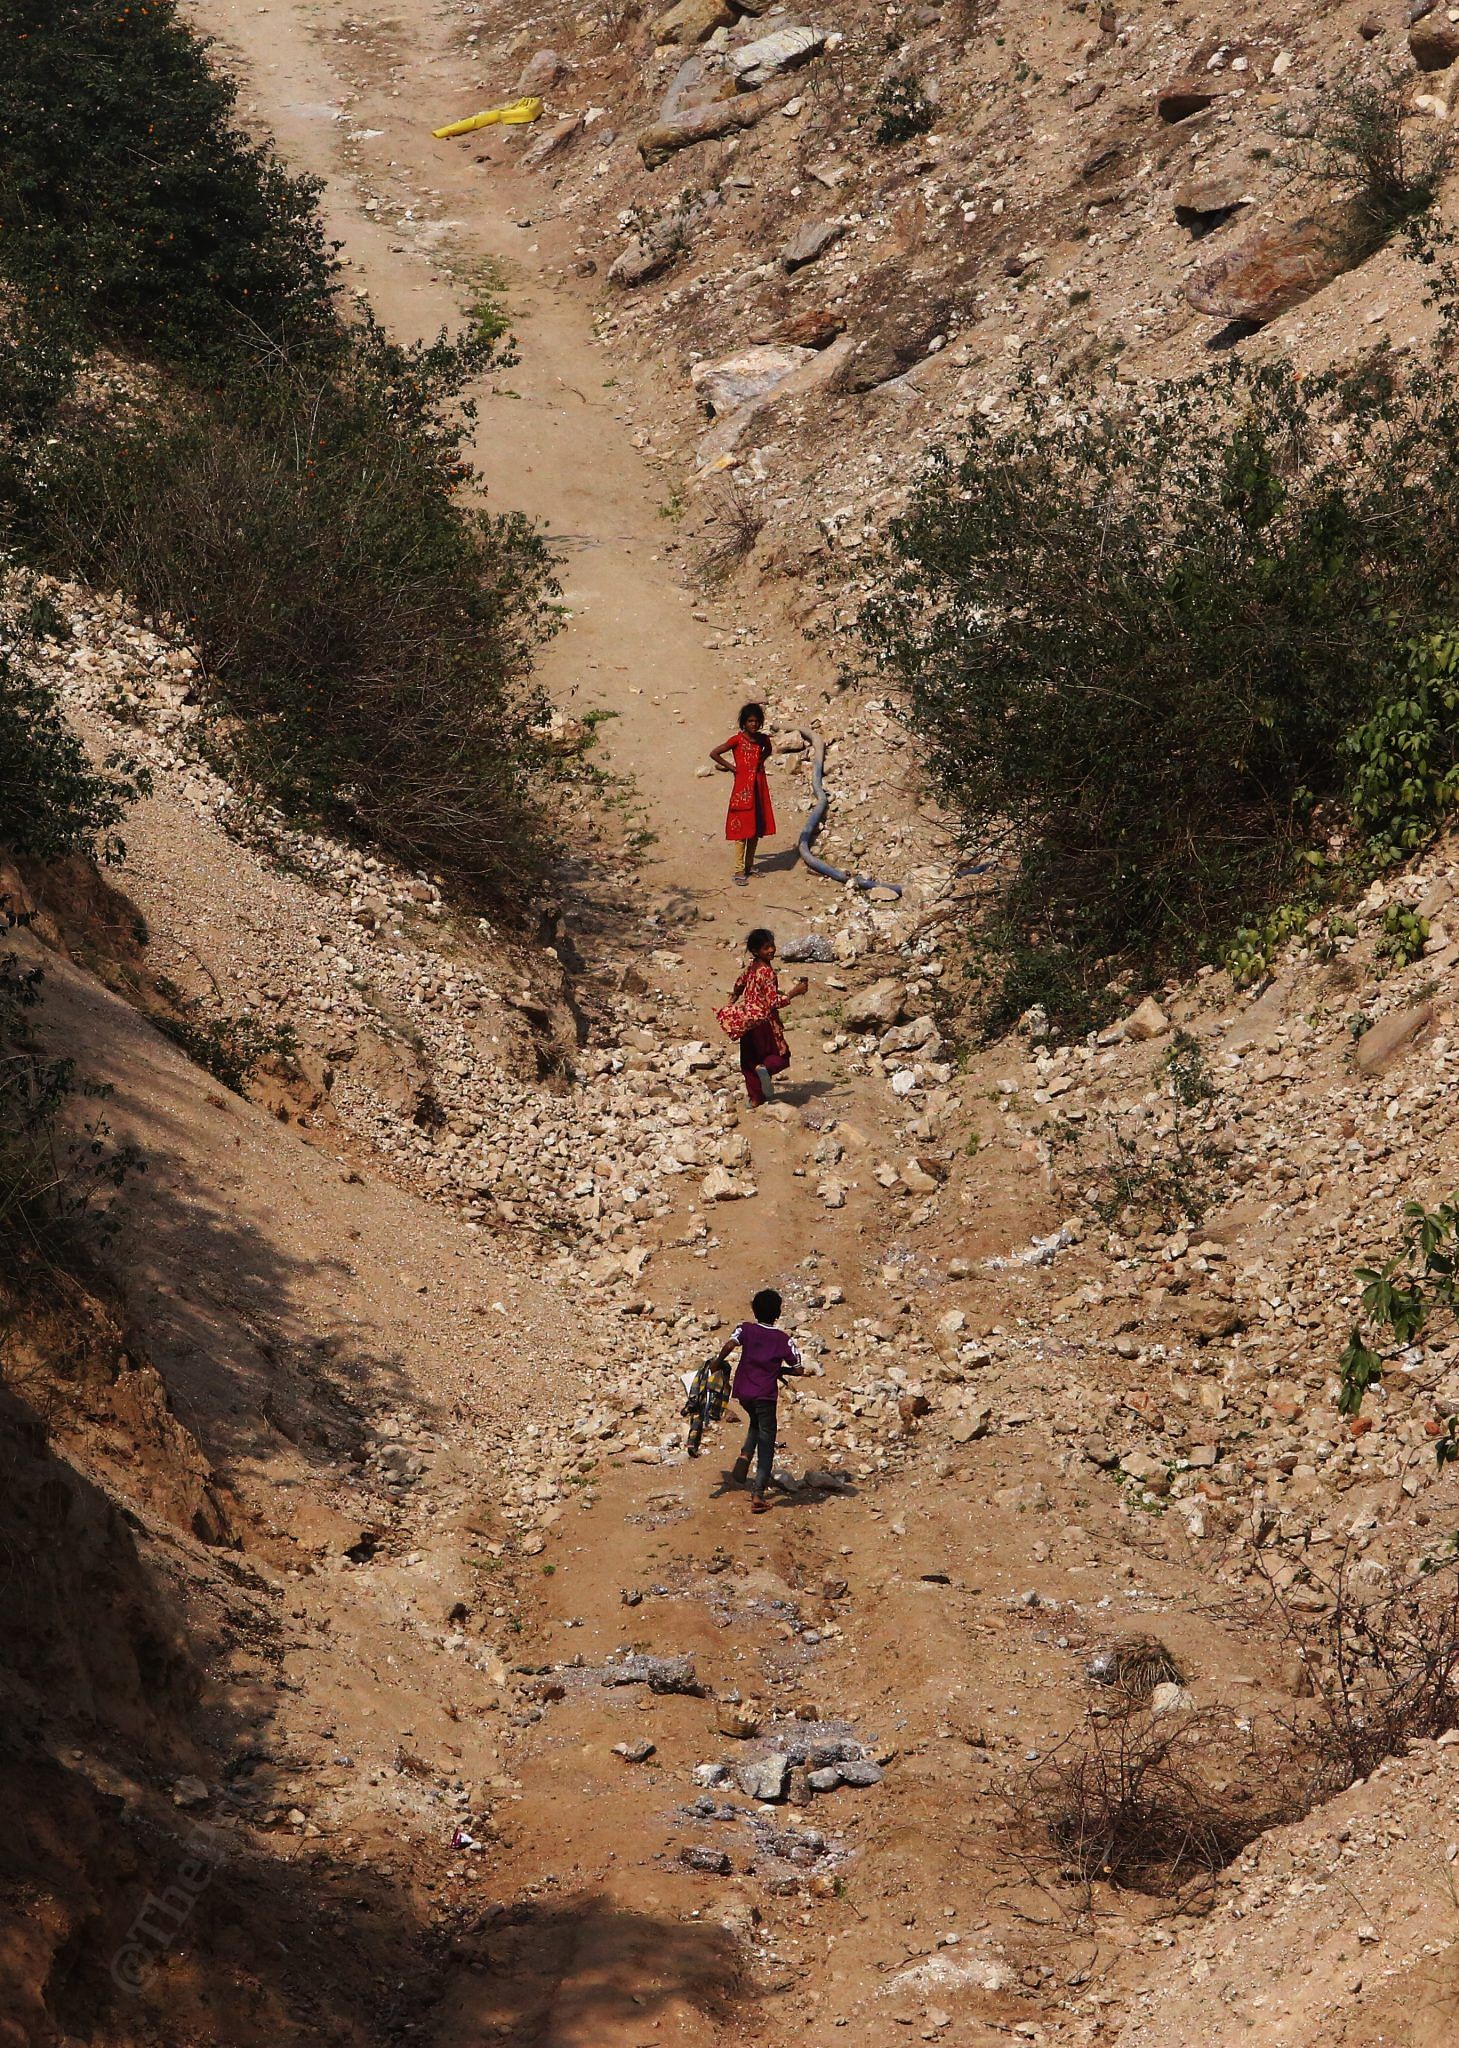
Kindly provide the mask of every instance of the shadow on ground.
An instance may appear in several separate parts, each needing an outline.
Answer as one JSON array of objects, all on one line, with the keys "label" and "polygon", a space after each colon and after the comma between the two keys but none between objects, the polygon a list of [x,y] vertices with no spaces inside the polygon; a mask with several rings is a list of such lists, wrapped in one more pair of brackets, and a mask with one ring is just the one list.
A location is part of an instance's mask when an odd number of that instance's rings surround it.
[{"label": "shadow on ground", "polygon": [[449,1990],[428,2037],[435,2048],[460,2048],[483,2037],[521,2044],[551,2043],[580,2048],[647,2038],[668,2014],[689,2010],[717,2022],[742,2012],[750,1993],[739,1942],[727,1929],[711,1922],[674,1920],[625,1908],[599,1894],[585,1893],[559,1900],[535,1900],[491,1910],[453,1943],[453,1954],[465,1962],[465,1972]]}]

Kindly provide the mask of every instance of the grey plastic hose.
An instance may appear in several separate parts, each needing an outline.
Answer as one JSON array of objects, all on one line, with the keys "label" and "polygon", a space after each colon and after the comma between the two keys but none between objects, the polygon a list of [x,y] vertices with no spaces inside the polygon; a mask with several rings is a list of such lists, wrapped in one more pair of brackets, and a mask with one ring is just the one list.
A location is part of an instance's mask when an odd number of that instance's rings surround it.
[{"label": "grey plastic hose", "polygon": [[885,890],[899,900],[903,893],[902,886],[838,869],[814,854],[812,846],[824,820],[830,800],[824,784],[824,766],[826,743],[822,735],[801,730],[801,736],[812,750],[812,780],[814,801],[807,815],[799,837],[798,848],[800,858],[816,874],[841,884],[848,884],[860,891]]}]

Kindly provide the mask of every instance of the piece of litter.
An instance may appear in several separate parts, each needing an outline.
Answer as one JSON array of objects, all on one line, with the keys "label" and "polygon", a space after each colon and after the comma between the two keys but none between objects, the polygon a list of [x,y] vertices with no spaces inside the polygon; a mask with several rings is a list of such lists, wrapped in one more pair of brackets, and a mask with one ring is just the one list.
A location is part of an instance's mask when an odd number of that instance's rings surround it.
[{"label": "piece of litter", "polygon": [[1035,1238],[1024,1250],[1005,1256],[993,1256],[982,1261],[987,1269],[1000,1269],[1022,1265],[1041,1267],[1051,1263],[1058,1253],[1074,1242],[1074,1232],[1068,1224],[1064,1224],[1044,1239]]}]

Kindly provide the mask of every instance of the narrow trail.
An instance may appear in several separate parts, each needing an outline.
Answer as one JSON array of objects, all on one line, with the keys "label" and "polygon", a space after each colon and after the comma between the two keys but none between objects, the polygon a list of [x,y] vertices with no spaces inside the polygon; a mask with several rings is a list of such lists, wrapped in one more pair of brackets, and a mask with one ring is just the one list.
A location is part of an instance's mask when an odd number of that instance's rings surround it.
[{"label": "narrow trail", "polygon": [[[995,1713],[1037,1740],[1050,1709],[1027,1699],[1050,1653],[1007,1613],[1034,1566],[1055,1597],[1078,1593],[1080,1562],[1054,1569],[1036,1529],[994,1498],[1009,1480],[1056,1484],[1049,1460],[991,1443],[970,1446],[966,1492],[927,1482],[801,1497],[754,1523],[719,1474],[733,1452],[731,1423],[691,1467],[623,1466],[604,1480],[592,1519],[566,1518],[517,1622],[524,1666],[545,1672],[631,1647],[694,1655],[712,1694],[770,1701],[781,1720],[850,1723],[875,1754],[897,1757],[895,1796],[873,1806],[846,1790],[801,1812],[687,1813],[696,1765],[725,1753],[727,1732],[715,1700],[545,1678],[548,1711],[492,1724],[504,1795],[480,1919],[458,1939],[423,2034],[437,2048],[504,2040],[548,2048],[898,2040],[921,2021],[922,2037],[991,2043],[1028,2010],[1012,2002],[996,2028],[943,2035],[933,1994],[944,1980],[1002,1996],[1014,1975],[987,1956],[949,1978],[932,1968],[948,1939],[975,1940],[1010,1909],[1041,1925],[1037,1893],[995,1862],[987,1725]],[[459,320],[462,294],[431,262],[448,237],[458,272],[474,263],[502,276],[521,361],[480,391],[475,454],[494,506],[524,510],[561,538],[569,622],[544,659],[545,681],[564,710],[612,712],[601,737],[607,766],[632,779],[654,838],[639,869],[643,906],[678,912],[642,938],[645,973],[660,974],[651,950],[672,946],[680,1029],[710,1042],[749,921],[794,930],[830,887],[794,864],[797,793],[780,784],[781,833],[753,889],[734,889],[722,829],[724,784],[695,774],[751,689],[774,702],[773,674],[795,674],[806,651],[765,621],[753,671],[712,646],[708,607],[679,581],[661,511],[674,483],[615,415],[613,358],[593,344],[587,301],[542,274],[572,254],[566,228],[539,222],[543,188],[428,132],[473,96],[460,63],[434,49],[435,16],[380,26],[371,80],[345,70],[345,5],[197,0],[191,13],[242,75],[244,118],[274,135],[291,167],[317,174],[347,273],[393,332],[413,338]],[[754,1199],[721,1207],[708,1245],[671,1240],[654,1253],[653,1295],[743,1315],[753,1288],[808,1262],[819,1286],[844,1286],[848,1313],[876,1314],[874,1223],[821,1207],[804,1175],[807,1132],[793,1110],[754,1121]],[[864,1145],[898,1146],[883,1087],[815,1079],[814,997],[798,1017],[797,1098],[860,1128]],[[466,1691],[430,1700],[430,1671],[417,1658],[409,1668],[411,1728],[433,1725],[448,1747],[479,1714]],[[686,1838],[729,1852],[730,1875],[706,1877],[682,1865]],[[1062,1964],[1079,1982],[1093,1952],[1062,1935]],[[968,1664],[973,1642],[1003,1660],[996,1682]],[[806,1462],[793,1405],[785,1421],[792,1466]],[[405,1344],[399,1370],[440,1396]],[[654,1747],[642,1763],[614,1753],[642,1739]],[[377,218],[381,192],[393,195],[395,223]]]}]

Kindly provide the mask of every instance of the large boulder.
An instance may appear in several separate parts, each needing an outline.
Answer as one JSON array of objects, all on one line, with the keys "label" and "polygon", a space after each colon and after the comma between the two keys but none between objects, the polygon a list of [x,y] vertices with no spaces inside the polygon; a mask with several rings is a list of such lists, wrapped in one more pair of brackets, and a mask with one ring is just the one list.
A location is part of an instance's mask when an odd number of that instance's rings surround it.
[{"label": "large boulder", "polygon": [[686,114],[735,96],[738,85],[721,54],[713,51],[696,51],[679,66],[660,104],[658,119],[661,123],[673,121]]},{"label": "large boulder", "polygon": [[1360,1072],[1370,1075],[1380,1074],[1412,1046],[1431,1024],[1435,1014],[1433,1004],[1426,1002],[1412,1007],[1391,1012],[1368,1029],[1358,1040],[1354,1053],[1354,1062]]},{"label": "large boulder", "polygon": [[1199,269],[1186,284],[1185,296],[1196,310],[1220,318],[1262,327],[1292,310],[1364,259],[1371,246],[1361,214],[1353,204],[1343,204],[1303,218],[1256,231],[1235,249]]},{"label": "large boulder", "polygon": [[842,335],[825,347],[802,349],[804,360],[789,374],[737,408],[709,429],[700,441],[695,463],[701,473],[730,459],[742,435],[763,410],[808,395],[815,390],[833,384],[841,375],[856,345],[851,337]]},{"label": "large boulder", "polygon": [[1176,216],[1183,224],[1206,227],[1233,213],[1236,209],[1252,204],[1254,196],[1247,188],[1238,170],[1205,174],[1187,179],[1176,188],[1172,196]]},{"label": "large boulder", "polygon": [[1171,80],[1158,94],[1156,101],[1158,115],[1166,124],[1175,124],[1207,110],[1223,96],[1242,89],[1249,74],[1200,73]]},{"label": "large boulder", "polygon": [[625,287],[635,287],[662,274],[688,246],[692,232],[702,219],[718,202],[718,194],[707,194],[692,203],[682,203],[668,208],[646,224],[637,238],[629,243],[610,267],[608,277],[610,282]]},{"label": "large boulder", "polygon": [[581,113],[573,113],[554,123],[538,134],[524,152],[521,160],[525,168],[538,168],[552,159],[579,133],[583,125]]},{"label": "large boulder", "polygon": [[679,150],[755,125],[758,121],[787,104],[795,92],[794,80],[783,80],[760,91],[739,93],[734,98],[687,110],[671,119],[659,121],[641,133],[637,146],[646,168],[654,169]]},{"label": "large boulder", "polygon": [[827,1768],[835,1768],[840,1784],[854,1788],[867,1788],[881,1783],[884,1775],[882,1768],[871,1758],[847,1759]]},{"label": "large boulder", "polygon": [[753,346],[725,359],[695,364],[691,372],[691,384],[713,417],[721,417],[773,389],[806,361],[812,353],[809,349],[785,346]]},{"label": "large boulder", "polygon": [[553,87],[571,74],[572,66],[557,52],[549,48],[537,51],[524,67],[517,84],[518,97],[545,97]]},{"label": "large boulder", "polygon": [[900,981],[886,979],[847,996],[842,1008],[842,1020],[847,1029],[854,1031],[888,1031],[900,1020],[904,1012],[905,987]]},{"label": "large boulder", "polygon": [[652,237],[633,241],[622,250],[607,271],[608,282],[626,288],[635,288],[663,274],[671,265],[677,252],[674,244],[666,238],[657,240]]},{"label": "large boulder", "polygon": [[1153,997],[1146,997],[1124,1021],[1124,1037],[1137,1042],[1143,1042],[1165,1034],[1170,1028],[1169,1019]]},{"label": "large boulder", "polygon": [[881,316],[880,325],[860,343],[844,383],[847,390],[854,393],[866,393],[897,379],[928,357],[936,340],[946,335],[955,316],[950,302],[931,293],[920,299],[910,298],[904,303],[889,306]]},{"label": "large boulder", "polygon": [[805,224],[796,233],[782,250],[780,259],[783,269],[788,273],[793,273],[816,260],[846,233],[848,223],[838,217]]},{"label": "large boulder", "polygon": [[935,1041],[940,1044],[935,1018],[929,1013],[925,1013],[907,1023],[889,1030],[882,1039],[879,1048],[882,1055],[902,1055],[923,1050]]},{"label": "large boulder", "polygon": [[827,31],[799,26],[787,26],[730,53],[730,64],[744,89],[757,89],[808,62],[824,48],[827,40]]},{"label": "large boulder", "polygon": [[[777,343],[818,351],[826,348],[844,332],[845,322],[842,316],[825,307],[809,307],[788,319],[767,338]],[[777,751],[786,751],[782,743]],[[829,957],[835,957],[827,947]]]},{"label": "large boulder", "polygon": [[788,1758],[783,1753],[773,1752],[763,1757],[739,1766],[736,1773],[740,1789],[747,1797],[766,1802],[778,1802],[784,1797],[790,1765]]}]

